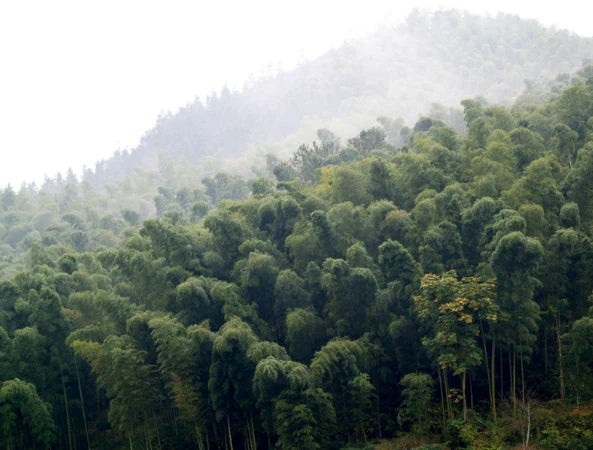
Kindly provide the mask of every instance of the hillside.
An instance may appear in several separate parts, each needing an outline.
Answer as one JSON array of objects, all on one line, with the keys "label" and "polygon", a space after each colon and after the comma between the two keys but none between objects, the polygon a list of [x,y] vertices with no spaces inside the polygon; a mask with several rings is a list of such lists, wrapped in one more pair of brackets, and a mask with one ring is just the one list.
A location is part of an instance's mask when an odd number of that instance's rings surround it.
[{"label": "hillside", "polygon": [[[320,132],[321,142],[300,147],[290,159],[274,163],[275,180],[261,176],[249,184],[225,175],[207,179],[203,190],[160,188],[154,202],[159,216],[143,221],[135,210],[100,217],[110,201],[122,206],[128,191],[143,193],[142,185],[115,188],[104,198],[85,184],[68,183],[60,194],[40,193],[35,202],[6,188],[1,194],[3,247],[18,248],[27,255],[23,267],[0,282],[0,446],[8,448],[140,448],[335,449],[357,446],[367,448],[378,439],[432,444],[430,448],[593,448],[593,398],[593,123],[593,65],[566,79],[568,87],[546,94],[536,85],[509,109],[469,98],[462,103],[467,133],[462,135],[436,119],[424,118],[409,129],[401,146],[390,145],[382,128],[362,130],[339,147],[334,136]],[[183,183],[182,168],[160,161],[165,173]],[[135,177],[149,187],[151,178],[145,173]],[[538,105],[526,101],[542,96],[548,99]]]},{"label": "hillside", "polygon": [[509,102],[526,88],[525,80],[554,79],[558,74],[571,73],[580,68],[584,60],[593,58],[593,41],[566,32],[542,27],[536,22],[522,20],[514,16],[480,17],[447,10],[431,15],[413,14],[403,25],[381,29],[366,37],[350,42],[292,70],[248,85],[240,92],[225,90],[202,101],[198,99],[177,111],[160,117],[155,127],[147,131],[138,147],[118,154],[85,173],[85,179],[99,189],[131,172],[133,168],[157,169],[159,151],[166,150],[176,159],[184,157],[193,164],[215,154],[217,161],[209,161],[210,172],[225,168],[249,177],[252,164],[223,162],[222,157],[235,159],[249,149],[250,160],[269,152],[287,157],[302,143],[314,140],[317,129],[328,128],[340,136],[353,136],[361,129],[376,125],[377,117],[401,118],[409,125],[416,121],[419,114],[428,112],[432,103],[443,105],[435,110],[455,127],[464,127],[459,113],[451,115],[450,107],[459,107],[460,100],[481,95],[491,102]]}]

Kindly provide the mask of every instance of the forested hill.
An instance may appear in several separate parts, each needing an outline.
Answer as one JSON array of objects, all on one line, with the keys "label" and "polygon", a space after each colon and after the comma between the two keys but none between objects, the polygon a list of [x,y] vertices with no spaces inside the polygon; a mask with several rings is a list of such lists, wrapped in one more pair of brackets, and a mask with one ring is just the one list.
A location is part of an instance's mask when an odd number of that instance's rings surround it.
[{"label": "forested hill", "polygon": [[[24,194],[5,189],[0,196],[2,234],[28,255],[22,269],[0,281],[0,448],[113,449],[310,449],[369,448],[375,441],[393,439],[395,448],[496,448],[593,449],[593,65],[568,78],[569,85],[538,106],[523,101],[509,109],[466,98],[462,103],[467,134],[460,134],[437,119],[424,117],[409,130],[400,146],[389,145],[383,128],[364,129],[343,144],[326,130],[319,133],[320,142],[301,146],[287,161],[272,161],[274,177],[253,179],[246,199],[217,201],[218,189],[232,190],[238,181],[224,176],[206,180],[206,188],[217,207],[209,208],[198,189],[162,189],[154,200],[160,216],[140,222],[137,211],[123,210],[120,217],[97,214],[108,200],[85,186],[80,192],[71,183],[59,195],[40,193],[36,205]],[[41,227],[22,237],[24,225]]]},{"label": "forested hill", "polygon": [[[136,167],[157,169],[158,151],[167,150],[176,160],[182,156],[193,163],[209,155],[236,157],[249,148],[289,155],[302,142],[311,142],[318,128],[328,128],[341,136],[352,136],[360,130],[375,125],[377,117],[403,118],[406,123],[414,123],[420,113],[426,113],[433,102],[444,105],[440,115],[448,115],[448,107],[458,107],[460,99],[481,95],[491,102],[508,101],[520,93],[529,79],[553,78],[562,73],[571,73],[580,68],[584,59],[593,58],[593,41],[566,32],[545,28],[535,22],[522,20],[514,16],[480,17],[448,10],[430,15],[412,14],[402,26],[385,28],[361,39],[350,42],[292,70],[247,86],[240,92],[225,90],[202,101],[197,100],[176,112],[160,117],[153,129],[147,131],[138,147],[98,163],[93,171],[88,170],[84,177],[97,189],[128,174]],[[242,164],[242,175],[248,175],[250,164]],[[453,118],[459,126],[463,126],[463,120]]]}]

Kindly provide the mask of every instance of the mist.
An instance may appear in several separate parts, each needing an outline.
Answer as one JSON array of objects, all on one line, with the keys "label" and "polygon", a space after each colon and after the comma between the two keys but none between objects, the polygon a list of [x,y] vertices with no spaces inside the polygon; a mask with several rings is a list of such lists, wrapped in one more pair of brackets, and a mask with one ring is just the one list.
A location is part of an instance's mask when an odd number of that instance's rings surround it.
[{"label": "mist", "polygon": [[593,41],[580,26],[592,16],[580,5],[524,6],[503,2],[493,6],[455,5],[464,9],[443,9],[429,1],[401,8],[372,0],[353,7],[339,3],[224,2],[208,7],[182,1],[87,4],[70,2],[0,6],[0,149],[0,448],[72,450],[78,448],[240,449],[499,448],[593,448]]},{"label": "mist", "polygon": [[[50,3],[4,4],[0,13],[0,43],[4,69],[0,75],[0,143],[3,154],[11,156],[0,170],[0,184],[42,183],[45,176],[51,177],[70,168],[80,177],[83,166],[93,168],[96,162],[112,155],[114,151],[136,148],[147,131],[157,123],[157,118],[190,104],[197,98],[205,105],[213,93],[219,94],[224,87],[233,92],[247,91],[262,80],[287,73],[296,67],[305,66],[302,72],[315,65],[316,58],[346,42],[357,46],[356,41],[381,26],[388,29],[403,22],[413,7],[434,9],[443,5],[428,1],[404,7],[397,7],[381,1],[366,2],[364,6],[348,6],[335,2],[301,2],[297,5],[280,7],[273,2],[226,2],[215,6],[199,7],[183,1],[170,2],[165,6],[155,2],[103,2],[99,5],[82,5],[77,2],[63,1]],[[349,110],[351,127],[328,117],[325,111],[308,112],[301,125],[285,129],[269,141],[257,137],[244,144],[271,144],[277,150],[287,149],[311,137],[317,124],[324,123],[341,134],[347,134],[372,120],[358,105],[345,105],[341,108]],[[496,6],[476,6],[469,2],[458,2],[453,6],[471,11],[494,14],[502,10],[541,20],[542,24],[564,27],[583,35],[590,32],[583,14],[571,14],[568,6],[559,12],[542,6],[536,11],[508,2],[498,2]],[[457,106],[459,98],[449,89],[430,99]],[[406,119],[412,122],[424,106],[404,98],[396,99],[416,106],[406,109]],[[382,114],[403,115],[392,105],[379,105]],[[415,96],[421,85],[401,86],[403,91]],[[270,108],[275,105],[274,90],[263,95]],[[368,100],[380,104],[382,98]],[[398,45],[407,46],[404,39]]]}]

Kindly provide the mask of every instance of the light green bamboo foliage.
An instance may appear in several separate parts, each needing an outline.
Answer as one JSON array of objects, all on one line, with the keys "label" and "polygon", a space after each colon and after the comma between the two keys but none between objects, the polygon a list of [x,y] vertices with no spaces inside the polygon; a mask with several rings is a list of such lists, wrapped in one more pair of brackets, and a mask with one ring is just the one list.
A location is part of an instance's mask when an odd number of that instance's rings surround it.
[{"label": "light green bamboo foliage", "polygon": [[362,415],[372,398],[373,387],[368,377],[363,371],[365,367],[365,353],[363,347],[359,342],[341,338],[337,338],[329,342],[316,353],[310,365],[311,373],[316,384],[332,395],[332,401],[335,408],[338,422],[338,432],[350,438],[352,429],[364,436],[364,419],[361,415],[360,407],[363,408]]},{"label": "light green bamboo foliage", "polygon": [[226,421],[226,437],[232,448],[233,444],[234,429],[241,429],[245,426],[250,429],[243,432],[244,438],[250,442],[253,437],[253,428],[249,414],[253,409],[254,403],[251,386],[255,364],[247,355],[249,348],[258,341],[257,337],[246,323],[235,317],[226,322],[216,335],[213,345],[208,386],[211,403],[217,422]]},{"label": "light green bamboo foliage", "polygon": [[433,380],[429,375],[422,373],[408,373],[399,381],[402,388],[402,395],[404,399],[398,414],[398,422],[403,426],[411,425],[411,430],[416,433],[421,433],[426,432],[427,423],[430,419],[430,406],[432,397],[433,385]]},{"label": "light green bamboo foliage", "polygon": [[257,406],[261,412],[263,424],[268,435],[277,436],[276,446],[285,449],[311,449],[322,448],[328,437],[329,428],[335,417],[331,401],[329,395],[314,385],[313,379],[308,368],[300,363],[284,360],[279,360],[271,356],[260,361],[255,370],[253,381],[253,390]]},{"label": "light green bamboo foliage", "polygon": [[112,426],[122,433],[132,442],[138,439],[146,445],[151,446],[153,440],[158,439],[158,421],[155,420],[156,414],[160,411],[162,387],[156,377],[156,367],[146,362],[146,352],[138,350],[134,347],[132,339],[125,335],[123,337],[111,336],[106,339],[103,344],[93,342],[75,341],[70,343],[76,354],[83,358],[90,364],[93,371],[97,376],[97,384],[104,389],[110,401],[108,418]]},{"label": "light green bamboo foliage", "polygon": [[156,345],[158,366],[161,373],[168,381],[167,386],[168,395],[172,399],[181,419],[200,449],[208,447],[209,431],[212,420],[211,412],[208,402],[208,369],[210,365],[212,354],[212,347],[215,335],[205,325],[193,325],[187,328],[175,320],[167,316],[150,319],[149,326]]},{"label": "light green bamboo foliage", "polygon": [[314,354],[321,346],[325,340],[325,329],[323,321],[313,311],[306,309],[295,309],[288,313],[286,320],[286,343],[288,351],[294,360],[304,363],[309,363]]},{"label": "light green bamboo foliage", "polygon": [[562,337],[566,342],[567,351],[565,364],[568,370],[567,377],[567,395],[578,404],[583,401],[587,401],[593,397],[593,318],[586,316],[574,322],[572,328]]},{"label": "light green bamboo foliage", "polygon": [[11,380],[3,382],[0,388],[0,446],[7,449],[44,448],[49,449],[55,442],[55,426],[50,413],[49,405],[40,399],[33,384],[15,378]]}]

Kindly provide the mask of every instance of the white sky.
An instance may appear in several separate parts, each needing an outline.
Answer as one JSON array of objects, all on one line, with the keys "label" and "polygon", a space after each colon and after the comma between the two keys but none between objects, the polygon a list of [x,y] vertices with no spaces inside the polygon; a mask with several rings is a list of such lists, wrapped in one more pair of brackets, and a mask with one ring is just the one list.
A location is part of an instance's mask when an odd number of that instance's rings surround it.
[{"label": "white sky", "polygon": [[332,1],[227,1],[75,0],[0,0],[0,187],[10,183],[17,188],[23,181],[40,183],[45,175],[53,176],[72,167],[77,174],[83,166],[94,167],[94,162],[110,156],[115,150],[134,147],[143,133],[152,126],[160,112],[177,109],[197,97],[202,98],[226,85],[239,89],[249,77],[263,73],[271,67],[289,69],[300,61],[315,58],[344,40],[372,31],[379,23],[400,23],[413,8],[433,10],[455,8],[477,13],[495,14],[500,11],[538,20],[544,24],[568,29],[584,36],[593,36],[592,9],[585,1],[569,0],[547,6],[544,2],[500,1],[490,6],[479,5],[477,1],[459,0],[441,1],[421,0],[401,7],[396,0]]}]

